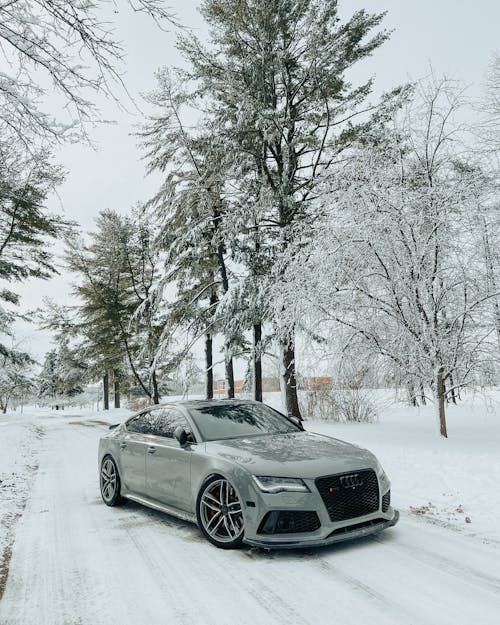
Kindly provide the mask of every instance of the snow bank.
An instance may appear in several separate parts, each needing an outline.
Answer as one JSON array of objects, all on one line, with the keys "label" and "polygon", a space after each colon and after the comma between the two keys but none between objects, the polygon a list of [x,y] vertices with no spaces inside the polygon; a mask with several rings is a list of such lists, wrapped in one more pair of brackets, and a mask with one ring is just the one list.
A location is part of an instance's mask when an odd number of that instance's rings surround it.
[{"label": "snow bank", "polygon": [[313,421],[306,422],[306,429],[346,440],[368,448],[376,454],[391,479],[393,504],[405,514],[425,519],[473,534],[482,538],[500,541],[500,498],[497,493],[500,480],[500,392],[496,390],[483,395],[468,396],[456,406],[447,406],[449,439],[443,439],[436,434],[435,416],[433,406],[413,408],[397,402],[382,411],[378,422],[373,424],[341,424]]},{"label": "snow bank", "polygon": [[19,419],[11,420],[7,417],[3,417],[0,421],[0,599],[2,595],[7,575],[10,547],[14,540],[16,522],[20,517],[24,508],[29,493],[32,476],[36,470],[39,442],[44,430],[28,419]]}]

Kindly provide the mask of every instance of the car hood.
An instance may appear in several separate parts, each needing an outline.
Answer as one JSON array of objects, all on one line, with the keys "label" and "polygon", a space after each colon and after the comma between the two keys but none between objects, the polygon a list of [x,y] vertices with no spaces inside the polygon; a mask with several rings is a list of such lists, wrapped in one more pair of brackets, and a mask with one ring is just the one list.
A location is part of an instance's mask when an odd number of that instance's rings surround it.
[{"label": "car hood", "polygon": [[376,467],[376,460],[371,452],[346,442],[310,432],[299,432],[291,434],[280,434],[206,442],[206,452],[236,463],[253,474],[270,476],[311,478],[365,468]]}]

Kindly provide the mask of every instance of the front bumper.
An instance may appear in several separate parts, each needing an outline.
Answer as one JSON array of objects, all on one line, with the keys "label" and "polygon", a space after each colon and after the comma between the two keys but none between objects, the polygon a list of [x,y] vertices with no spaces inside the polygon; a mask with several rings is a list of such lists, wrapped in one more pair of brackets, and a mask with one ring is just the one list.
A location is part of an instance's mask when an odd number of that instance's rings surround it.
[{"label": "front bumper", "polygon": [[[245,503],[244,510],[245,535],[244,542],[249,545],[268,549],[277,548],[281,549],[323,546],[374,534],[395,525],[399,519],[399,512],[390,506],[383,511],[383,497],[390,489],[390,483],[384,475],[384,479],[378,478],[379,507],[367,514],[337,521],[332,520],[314,479],[303,479],[309,490],[305,493],[292,493],[266,494],[251,486],[247,491],[243,499]],[[315,513],[319,521],[317,529],[312,526],[311,530],[298,533],[285,532],[267,533],[261,528],[266,515],[274,511],[290,512],[308,512]],[[354,466],[353,470],[361,470]],[[375,470],[372,466],[367,468]]]},{"label": "front bumper", "polygon": [[399,521],[399,512],[394,509],[392,518],[388,520],[382,519],[374,519],[370,522],[349,525],[334,531],[329,535],[323,538],[295,538],[291,537],[285,540],[280,536],[281,540],[266,540],[249,538],[245,538],[243,542],[251,546],[269,549],[290,549],[316,547],[321,547],[348,540],[351,540],[371,535],[393,526]]}]

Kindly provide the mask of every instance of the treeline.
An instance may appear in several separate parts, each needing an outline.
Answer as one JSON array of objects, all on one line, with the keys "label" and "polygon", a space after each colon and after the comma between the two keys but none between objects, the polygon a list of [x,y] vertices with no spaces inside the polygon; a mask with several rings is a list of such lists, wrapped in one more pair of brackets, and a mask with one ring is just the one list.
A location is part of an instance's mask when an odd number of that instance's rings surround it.
[{"label": "treeline", "polygon": [[[348,374],[358,383],[379,383],[405,389],[413,405],[432,399],[438,408],[440,434],[447,436],[445,406],[467,388],[497,381],[499,345],[497,174],[494,165],[494,97],[485,98],[482,112],[473,112],[459,84],[433,76],[416,84],[403,85],[371,103],[372,81],[351,84],[352,69],[386,41],[381,16],[358,11],[346,23],[338,20],[337,4],[321,1],[268,3],[261,1],[239,3],[208,0],[201,7],[211,33],[206,45],[191,35],[178,38],[186,69],[164,68],[158,72],[158,88],[147,99],[159,111],[147,120],[138,136],[149,172],[160,171],[165,178],[157,194],[135,213],[132,231],[147,228],[155,255],[148,292],[137,299],[130,264],[122,269],[121,295],[110,298],[123,313],[122,322],[107,320],[109,332],[94,343],[105,347],[97,368],[119,370],[120,357],[144,394],[158,402],[151,379],[162,365],[161,380],[174,370],[202,339],[205,343],[206,397],[213,394],[214,336],[222,337],[227,396],[234,396],[234,358],[247,360],[254,399],[262,400],[262,355],[271,352],[278,355],[287,412],[301,417],[297,388],[296,343],[315,345],[318,354],[327,351],[337,380]],[[105,224],[121,218],[103,212],[87,249],[94,260],[70,252],[69,266],[81,274],[79,316],[96,329],[107,308],[88,287],[114,278],[118,259],[126,258],[118,225],[112,235]],[[114,336],[123,348],[117,362],[105,364]],[[156,333],[147,334],[151,309],[156,313]],[[495,66],[491,67],[489,94],[494,94]],[[488,134],[487,150],[479,137]],[[146,331],[147,339],[133,341]],[[463,124],[475,116],[477,124]]]},{"label": "treeline", "polygon": [[[124,361],[144,393],[157,402],[154,379],[159,362],[170,371],[201,338],[205,341],[206,395],[213,396],[214,335],[223,337],[225,374],[229,398],[234,396],[234,357],[250,357],[255,399],[262,400],[262,355],[271,345],[278,346],[287,411],[300,418],[296,365],[296,323],[283,323],[290,317],[285,299],[277,306],[276,284],[284,279],[283,258],[306,245],[317,217],[320,182],[367,132],[375,106],[367,104],[373,81],[357,85],[349,83],[349,71],[378,48],[389,36],[381,26],[382,16],[359,11],[342,24],[335,2],[202,2],[202,13],[211,31],[207,47],[193,35],[179,36],[178,45],[186,63],[187,70],[163,69],[158,72],[158,89],[147,99],[159,112],[147,120],[139,136],[149,172],[161,171],[165,180],[155,197],[145,204],[139,223],[155,232],[152,244],[159,264],[150,270],[149,293],[136,293],[131,265],[116,272],[124,255],[121,235],[106,230],[106,223],[118,216],[102,213],[90,244],[69,252],[69,266],[82,276],[77,290],[81,303],[74,326],[79,326],[92,353],[99,356],[92,368],[117,370]],[[147,314],[156,315],[154,331],[143,341],[139,328],[148,328]],[[400,89],[384,97],[384,107],[399,93]],[[107,327],[93,338],[89,333]],[[194,126],[187,121],[196,117]]]},{"label": "treeline", "polygon": [[327,357],[336,381],[349,376],[358,384],[384,384],[404,389],[413,405],[432,398],[438,408],[440,434],[447,437],[446,404],[458,400],[463,389],[497,382],[500,333],[497,171],[500,64],[494,60],[483,100],[472,108],[459,84],[432,76],[418,83],[399,86],[375,99],[372,79],[355,84],[356,68],[388,39],[381,15],[358,11],[345,21],[339,19],[338,3],[321,0],[203,0],[200,9],[211,33],[205,43],[192,34],[180,34],[177,45],[184,59],[183,68],[162,68],[157,74],[157,89],[146,98],[156,112],[146,119],[137,137],[148,172],[161,173],[163,181],[155,196],[126,216],[103,210],[90,237],[70,241],[65,261],[75,276],[76,306],[46,310],[45,324],[56,331],[60,361],[77,363],[84,380],[112,379],[116,389],[158,402],[182,367],[194,377],[193,348],[204,341],[206,396],[214,395],[215,339],[222,342],[227,394],[234,397],[234,359],[246,361],[254,398],[262,401],[262,359],[268,353],[278,357],[287,413],[301,418],[297,361],[308,347]]}]

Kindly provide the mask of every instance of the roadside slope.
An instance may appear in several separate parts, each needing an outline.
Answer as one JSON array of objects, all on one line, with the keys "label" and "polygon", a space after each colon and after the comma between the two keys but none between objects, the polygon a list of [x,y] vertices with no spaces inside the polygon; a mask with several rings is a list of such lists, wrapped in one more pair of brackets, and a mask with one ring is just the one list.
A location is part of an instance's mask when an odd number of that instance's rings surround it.
[{"label": "roadside slope", "polygon": [[16,525],[22,515],[29,493],[34,474],[38,467],[38,452],[43,430],[28,418],[18,417],[2,417],[0,419],[0,601],[3,594],[7,580],[15,533]]}]

